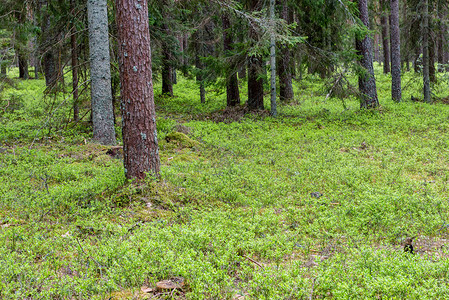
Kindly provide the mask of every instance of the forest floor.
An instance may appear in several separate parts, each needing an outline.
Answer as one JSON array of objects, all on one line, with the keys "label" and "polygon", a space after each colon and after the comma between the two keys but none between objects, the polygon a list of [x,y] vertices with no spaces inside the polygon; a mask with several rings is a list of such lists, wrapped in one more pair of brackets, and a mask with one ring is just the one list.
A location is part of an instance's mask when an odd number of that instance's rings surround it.
[{"label": "forest floor", "polygon": [[[66,123],[72,101],[69,94],[44,97],[44,80],[19,81],[14,74],[0,85],[0,299],[387,299],[449,299],[449,107],[443,99],[432,104],[410,101],[411,95],[422,95],[420,76],[409,73],[404,75],[404,103],[393,103],[390,96],[390,76],[381,74],[377,67],[377,82],[381,109],[362,111],[353,95],[345,100],[328,98],[321,79],[308,75],[295,84],[295,101],[279,105],[279,117],[270,118],[267,111],[248,113],[243,107],[225,109],[225,95],[209,87],[207,102],[200,105],[196,82],[180,78],[173,98],[156,97],[161,160],[161,177],[136,184],[126,182],[120,152],[91,142],[89,122]],[[441,76],[439,84],[434,87],[435,96],[448,97],[448,82]],[[170,279],[179,286],[175,289],[156,289],[156,282]],[[414,255],[403,252],[405,237],[414,237]],[[82,111],[87,112],[88,100],[84,98]],[[242,100],[247,94],[242,82]]]}]

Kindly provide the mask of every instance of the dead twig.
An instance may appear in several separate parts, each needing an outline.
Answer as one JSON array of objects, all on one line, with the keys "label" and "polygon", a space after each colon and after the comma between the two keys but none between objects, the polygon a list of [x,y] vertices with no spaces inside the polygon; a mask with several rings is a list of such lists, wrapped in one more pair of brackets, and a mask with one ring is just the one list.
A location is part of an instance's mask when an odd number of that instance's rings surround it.
[{"label": "dead twig", "polygon": [[261,269],[265,270],[263,266],[264,265],[262,265],[258,262],[245,255],[242,255],[242,256],[251,262],[255,264],[261,268]]}]

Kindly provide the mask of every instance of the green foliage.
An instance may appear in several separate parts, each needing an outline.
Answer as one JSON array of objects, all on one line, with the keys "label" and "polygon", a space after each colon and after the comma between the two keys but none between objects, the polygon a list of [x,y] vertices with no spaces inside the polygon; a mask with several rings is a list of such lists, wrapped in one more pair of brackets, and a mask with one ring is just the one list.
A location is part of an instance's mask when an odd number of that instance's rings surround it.
[{"label": "green foliage", "polygon": [[[390,78],[376,68],[379,98],[383,108],[372,111],[360,111],[358,100],[353,97],[345,98],[346,110],[339,99],[324,100],[327,93],[317,75],[306,75],[301,83],[295,83],[295,102],[279,107],[280,116],[275,119],[263,115],[245,114],[243,109],[233,112],[242,114],[239,122],[223,123],[214,116],[227,113],[225,97],[209,88],[207,104],[199,104],[198,87],[193,81],[180,78],[173,98],[157,97],[157,118],[162,166],[160,179],[134,183],[126,182],[120,157],[108,155],[108,148],[89,143],[89,127],[86,122],[60,129],[30,144],[46,117],[46,104],[39,95],[39,81],[22,81],[17,90],[7,87],[1,97],[15,98],[16,108],[1,112],[0,181],[0,254],[4,263],[0,267],[0,297],[4,299],[49,298],[105,299],[129,290],[130,297],[143,286],[154,287],[156,282],[176,276],[185,277],[186,287],[180,292],[188,299],[230,299],[238,294],[253,299],[295,299],[308,298],[363,299],[380,298],[443,299],[449,297],[447,240],[448,236],[448,127],[447,122],[448,106],[442,103],[429,104],[408,101],[411,95],[418,95],[421,89],[414,74],[404,74],[404,103],[397,104],[390,100]],[[405,236],[415,236],[415,255],[405,255],[401,243]],[[356,74],[347,73],[349,82],[356,85]],[[445,89],[436,87],[437,97],[443,97]],[[16,135],[11,128],[19,128]]]}]

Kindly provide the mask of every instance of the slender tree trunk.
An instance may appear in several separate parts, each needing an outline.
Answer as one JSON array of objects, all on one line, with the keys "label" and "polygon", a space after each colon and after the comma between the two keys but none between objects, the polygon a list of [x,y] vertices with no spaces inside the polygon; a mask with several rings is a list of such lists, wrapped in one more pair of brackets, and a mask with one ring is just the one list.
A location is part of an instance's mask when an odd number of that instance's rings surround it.
[{"label": "slender tree trunk", "polygon": [[[437,48],[438,46],[438,56],[437,60],[438,64],[438,72],[444,72],[444,68],[442,66],[444,63],[444,47],[445,49],[444,36],[445,32],[444,30],[444,26],[443,26],[441,21],[440,21],[440,25],[438,29]],[[439,18],[441,20],[444,18],[443,14],[440,13]]]},{"label": "slender tree trunk", "polygon": [[90,65],[91,75],[91,96],[93,135],[94,140],[102,144],[112,145],[116,143],[113,112],[111,82],[109,44],[107,7],[107,0],[88,0],[87,5],[88,14],[89,32]]},{"label": "slender tree trunk", "polygon": [[[40,48],[43,55],[42,61],[43,63],[43,69],[47,88],[52,89],[55,87],[58,77],[58,72],[59,66],[57,66],[57,54],[55,49],[54,44],[55,35],[51,33],[51,18],[49,12],[45,11],[42,18],[41,32],[42,38],[41,37],[42,44]],[[39,7],[47,7],[48,5],[47,0],[39,0]]]},{"label": "slender tree trunk", "polygon": [[431,36],[429,38],[429,72],[430,82],[432,83],[436,83],[437,79],[436,78],[436,71],[435,67],[436,55],[436,46],[435,41],[433,38],[432,33]]},{"label": "slender tree trunk", "polygon": [[423,10],[422,24],[423,50],[423,77],[424,89],[423,87],[424,101],[428,103],[432,102],[431,101],[430,92],[430,84],[429,61],[429,19],[428,6],[429,8],[428,0],[424,0],[423,5],[422,12]]},{"label": "slender tree trunk", "polygon": [[413,65],[414,71],[415,73],[419,73],[419,59],[421,52],[421,48],[419,46],[415,46],[415,56],[413,61]]},{"label": "slender tree trunk", "polygon": [[[264,70],[263,61],[261,55],[254,55],[248,56],[248,98],[247,105],[250,110],[264,109],[263,98],[263,80]],[[256,41],[258,38],[258,34],[252,25],[249,30],[249,35],[251,40]],[[250,0],[250,10],[255,11],[259,9],[259,0]]]},{"label": "slender tree trunk", "polygon": [[[359,85],[361,96],[361,108],[374,108],[380,105],[379,104],[377,94],[376,84],[374,75],[374,71],[372,57],[372,48],[370,36],[366,35],[363,40],[359,41],[359,46],[362,57],[360,62],[362,66],[366,71],[365,74],[360,75],[359,80]],[[358,4],[360,15],[360,19],[367,28],[369,28],[369,22],[368,7],[367,0],[358,0]]]},{"label": "slender tree trunk", "polygon": [[14,14],[19,25],[14,30],[14,40],[15,38],[14,44],[15,52],[17,57],[19,70],[19,79],[29,79],[28,69],[28,65],[27,44],[26,46],[27,40],[21,37],[23,33],[21,29],[24,26],[26,18],[23,11],[16,11]]},{"label": "slender tree trunk", "polygon": [[[173,96],[173,74],[172,59],[173,59],[168,43],[164,41],[162,47],[163,54],[162,63],[162,93],[163,95],[167,95],[171,97]],[[169,30],[166,24],[163,24],[162,27],[163,31],[165,31],[167,35],[169,34]]]},{"label": "slender tree trunk", "polygon": [[385,0],[381,0],[381,9],[382,13],[381,18],[381,26],[382,30],[381,32],[382,36],[383,52],[384,63],[383,68],[384,73],[386,74],[390,72],[390,52],[388,29],[388,21],[386,13],[385,2]]},{"label": "slender tree trunk", "polygon": [[203,65],[200,59],[200,54],[199,43],[195,43],[197,44],[197,47],[195,55],[195,66],[197,70],[196,79],[198,83],[199,81],[200,87],[200,101],[201,103],[205,103],[205,95],[206,95],[203,77]]},{"label": "slender tree trunk", "polygon": [[[71,33],[71,54],[72,76],[72,85],[73,107],[73,114],[74,120],[76,123],[79,119],[79,115],[78,92],[78,57],[77,42],[76,27],[72,24]],[[72,14],[74,14],[75,10],[75,0],[71,0],[71,4]]]},{"label": "slender tree trunk", "polygon": [[380,63],[380,54],[379,39],[379,35],[376,33],[374,36],[374,61]]},{"label": "slender tree trunk", "polygon": [[390,30],[391,34],[391,49],[392,59],[391,63],[392,83],[392,99],[397,102],[401,101],[402,94],[401,87],[401,66],[400,43],[399,16],[399,0],[391,0],[390,4],[391,6],[391,26]]},{"label": "slender tree trunk", "polygon": [[[238,82],[236,66],[234,63],[231,62],[227,64],[226,73],[226,82],[227,104],[228,107],[235,106],[240,104],[240,98]],[[228,52],[232,51],[232,33],[230,32],[231,28],[230,24],[229,17],[225,12],[222,17],[223,33],[223,43],[224,51]]]},{"label": "slender tree trunk", "polygon": [[[294,62],[291,58],[291,53],[287,46],[281,46],[278,57],[278,64],[279,86],[279,93],[281,101],[288,101],[292,100],[294,96],[292,82],[292,74],[291,70],[294,69]],[[291,20],[289,17],[289,12],[287,2],[287,0],[283,0],[282,5],[281,18],[285,20],[289,25]],[[293,61],[293,67],[291,66],[292,64]]]},{"label": "slender tree trunk", "polygon": [[[270,113],[273,117],[277,116],[276,93],[276,44],[274,32],[273,33],[272,31],[270,41],[270,58],[271,78],[270,87],[271,91],[270,95],[271,109]],[[272,29],[274,31],[275,5],[275,0],[270,0],[270,21]]]},{"label": "slender tree trunk", "polygon": [[147,0],[136,2],[129,0],[116,0],[116,19],[118,30],[118,40],[120,60],[120,71],[123,129],[124,157],[125,174],[128,179],[144,179],[148,173],[158,176],[160,168],[160,162],[157,137],[151,63],[151,55]]},{"label": "slender tree trunk", "polygon": [[[34,68],[34,77],[35,79],[39,79],[40,65],[39,50],[38,37],[36,34],[33,38],[33,43],[32,60]],[[33,24],[37,29],[38,24],[37,19],[37,14],[36,9],[33,14]]]}]

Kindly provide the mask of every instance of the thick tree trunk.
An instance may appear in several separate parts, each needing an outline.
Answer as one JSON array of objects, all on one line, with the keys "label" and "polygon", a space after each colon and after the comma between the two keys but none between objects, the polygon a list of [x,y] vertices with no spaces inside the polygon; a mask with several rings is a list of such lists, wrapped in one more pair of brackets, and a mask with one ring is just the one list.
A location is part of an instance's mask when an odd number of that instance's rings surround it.
[{"label": "thick tree trunk", "polygon": [[29,78],[28,67],[28,59],[26,55],[20,52],[22,51],[20,49],[18,55],[19,74],[19,78],[23,79],[27,79]]},{"label": "thick tree trunk", "polygon": [[118,30],[118,40],[120,59],[120,71],[123,129],[124,157],[125,174],[128,179],[143,179],[149,173],[158,177],[160,167],[160,163],[157,137],[151,63],[150,36],[149,32],[147,0],[142,0],[138,3],[131,0],[116,0],[116,19]]},{"label": "thick tree trunk", "polygon": [[386,14],[385,1],[386,0],[381,0],[381,9],[382,13],[381,18],[381,26],[382,30],[381,32],[382,36],[383,52],[383,63],[384,61],[383,70],[385,74],[386,74],[390,72],[390,48],[389,44],[388,25],[388,19]]},{"label": "thick tree trunk", "polygon": [[[263,98],[263,82],[264,70],[263,61],[261,55],[254,55],[248,56],[248,98],[247,105],[250,110],[264,109]],[[258,38],[258,34],[254,28],[254,24],[250,26],[249,33],[250,39],[252,39],[254,43]],[[260,9],[258,0],[250,0],[250,10],[253,11]]]},{"label": "thick tree trunk", "polygon": [[423,82],[424,88],[423,86],[424,101],[428,103],[432,102],[431,101],[430,92],[430,85],[429,50],[429,21],[428,6],[429,8],[428,0],[424,0],[423,3],[423,9],[422,7],[423,12],[421,28],[422,29],[423,45]]},{"label": "thick tree trunk", "polygon": [[[231,62],[226,65],[226,83],[227,105],[228,107],[235,106],[240,104],[240,98],[236,66],[234,63]],[[223,43],[224,51],[228,52],[232,51],[232,43],[233,45],[232,37],[232,33],[230,32],[231,28],[230,24],[229,17],[225,12],[222,17],[223,33]],[[227,57],[230,54],[226,53]]]},{"label": "thick tree trunk", "polygon": [[[279,87],[279,93],[281,101],[288,101],[292,100],[294,96],[292,82],[292,75],[291,70],[294,69],[294,63],[292,68],[291,64],[292,60],[290,51],[287,46],[281,46],[278,57],[278,65]],[[287,0],[283,0],[282,5],[281,18],[285,20],[289,24],[291,23],[291,19],[289,17],[289,12],[287,2]]]},{"label": "thick tree trunk", "polygon": [[392,58],[391,62],[392,84],[392,99],[397,102],[400,102],[402,97],[401,84],[401,66],[400,43],[399,16],[399,0],[391,0],[390,4],[391,6],[391,26],[390,30],[391,34],[391,52]]},{"label": "thick tree trunk", "polygon": [[263,80],[261,77],[263,74],[263,62],[260,56],[256,55],[249,57],[248,72],[248,108],[251,110],[264,109],[263,100]]},{"label": "thick tree trunk", "polygon": [[107,0],[88,0],[87,5],[88,14],[89,32],[90,65],[91,75],[91,96],[93,135],[94,140],[102,144],[112,145],[116,143],[113,112],[111,82],[109,45],[107,7]]},{"label": "thick tree trunk", "polygon": [[[359,46],[361,54],[361,59],[360,63],[365,70],[365,74],[361,74],[359,78],[359,85],[361,96],[361,108],[376,108],[379,104],[377,94],[376,84],[374,75],[374,71],[372,57],[372,48],[370,36],[366,35],[363,40],[359,41]],[[367,0],[358,0],[358,4],[360,15],[360,19],[367,28],[369,28],[369,20]]]}]

